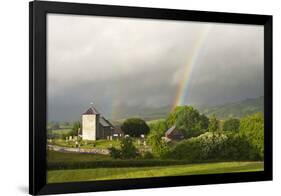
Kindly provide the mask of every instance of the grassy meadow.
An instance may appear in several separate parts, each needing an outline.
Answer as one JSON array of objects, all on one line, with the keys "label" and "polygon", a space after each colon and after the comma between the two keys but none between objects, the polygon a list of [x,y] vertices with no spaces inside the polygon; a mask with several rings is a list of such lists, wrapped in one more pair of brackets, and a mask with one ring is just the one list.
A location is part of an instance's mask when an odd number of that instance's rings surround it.
[{"label": "grassy meadow", "polygon": [[141,167],[143,168],[136,167],[114,168],[104,168],[84,169],[62,170],[54,170],[48,171],[48,183],[71,182],[84,181],[107,180],[119,179],[136,178],[156,177],[167,176],[195,175],[196,174],[208,174],[227,173],[242,172],[263,171],[263,162],[221,162],[219,163],[208,163],[194,164],[178,165],[154,167]]},{"label": "grassy meadow", "polygon": [[[226,173],[241,172],[263,171],[263,162],[251,162],[247,161],[227,162],[200,163],[192,164],[187,161],[181,160],[160,160],[156,159],[146,160],[116,160],[107,155],[70,153],[64,153],[51,151],[47,151],[49,168],[47,174],[47,179],[48,183],[71,182],[83,181],[106,180],[134,178],[144,178],[151,177],[172,176],[189,175],[202,174]],[[56,168],[59,164],[60,169]],[[68,166],[72,169],[67,169]]]}]

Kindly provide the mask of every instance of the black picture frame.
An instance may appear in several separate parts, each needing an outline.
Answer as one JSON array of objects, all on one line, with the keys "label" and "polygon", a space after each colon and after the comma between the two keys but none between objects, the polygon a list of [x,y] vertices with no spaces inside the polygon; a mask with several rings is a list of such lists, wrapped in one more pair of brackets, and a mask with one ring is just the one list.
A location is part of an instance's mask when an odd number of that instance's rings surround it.
[{"label": "black picture frame", "polygon": [[[180,186],[225,183],[244,182],[272,180],[272,96],[272,16],[268,15],[261,15],[197,11],[135,7],[103,5],[57,2],[34,1],[29,3],[29,59],[30,63],[29,72],[30,76],[29,89],[29,108],[30,112],[29,117],[30,130],[29,135],[29,193],[34,195],[41,194],[53,194],[116,190]],[[255,172],[235,173],[213,174],[170,177],[163,177],[136,179],[115,180],[88,182],[65,183],[49,184],[46,183],[46,116],[46,86],[47,82],[46,71],[46,13],[76,14],[81,15],[110,16],[159,19],[189,21],[197,21],[226,23],[247,24],[255,24],[264,26],[264,115],[265,119],[264,158],[264,171]]]}]

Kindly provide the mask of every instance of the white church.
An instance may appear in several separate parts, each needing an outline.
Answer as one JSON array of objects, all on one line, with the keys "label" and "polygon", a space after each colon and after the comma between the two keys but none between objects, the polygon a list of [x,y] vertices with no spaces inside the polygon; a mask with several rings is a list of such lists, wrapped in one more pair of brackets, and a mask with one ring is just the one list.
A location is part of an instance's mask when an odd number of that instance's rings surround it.
[{"label": "white church", "polygon": [[82,139],[85,140],[89,140],[108,139],[112,139],[112,137],[121,137],[122,135],[122,131],[114,126],[105,118],[92,106],[91,106],[87,111],[82,114]]}]

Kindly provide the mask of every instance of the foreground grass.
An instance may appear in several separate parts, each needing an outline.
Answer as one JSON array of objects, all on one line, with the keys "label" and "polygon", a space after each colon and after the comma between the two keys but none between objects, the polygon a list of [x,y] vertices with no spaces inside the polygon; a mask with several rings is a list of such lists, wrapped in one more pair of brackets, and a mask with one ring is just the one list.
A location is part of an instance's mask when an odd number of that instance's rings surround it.
[{"label": "foreground grass", "polygon": [[150,167],[143,167],[139,168],[135,167],[119,168],[107,168],[85,169],[63,170],[58,170],[48,171],[47,178],[48,183],[70,182],[81,181],[109,180],[114,179],[140,178],[152,177],[169,176],[189,175],[202,174],[227,173],[241,172],[262,171],[264,168],[263,162],[223,162],[219,163],[212,163],[196,164],[178,165],[172,166]]},{"label": "foreground grass", "polygon": [[190,164],[190,161],[186,160],[177,160],[145,159],[140,158],[138,159],[114,159],[108,155],[94,154],[70,153],[59,152],[48,150],[47,152],[48,168],[49,170],[78,169],[111,168],[117,168],[124,167],[122,168],[135,167],[152,167],[156,166],[179,165],[183,165]]}]

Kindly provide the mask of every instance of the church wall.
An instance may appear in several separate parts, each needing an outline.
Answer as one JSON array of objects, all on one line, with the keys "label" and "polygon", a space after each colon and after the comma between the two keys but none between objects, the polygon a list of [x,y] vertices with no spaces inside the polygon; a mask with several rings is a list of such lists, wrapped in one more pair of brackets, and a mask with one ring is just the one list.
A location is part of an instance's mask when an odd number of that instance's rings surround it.
[{"label": "church wall", "polygon": [[99,133],[98,131],[99,135],[97,138],[98,139],[106,139],[109,137],[107,136],[112,136],[112,132],[110,127],[109,126],[105,127],[104,128],[101,124],[99,127]]},{"label": "church wall", "polygon": [[98,130],[97,129],[98,116],[94,115],[82,115],[82,139],[85,140],[95,140],[97,139],[97,135],[96,134]]}]

